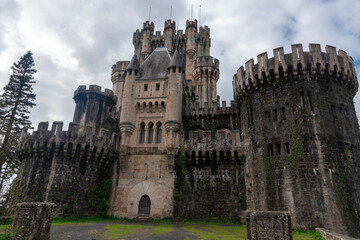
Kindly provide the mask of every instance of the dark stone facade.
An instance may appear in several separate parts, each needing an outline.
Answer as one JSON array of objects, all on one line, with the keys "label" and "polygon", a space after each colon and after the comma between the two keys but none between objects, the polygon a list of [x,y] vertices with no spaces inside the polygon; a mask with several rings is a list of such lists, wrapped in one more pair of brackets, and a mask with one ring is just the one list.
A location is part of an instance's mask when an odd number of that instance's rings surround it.
[{"label": "dark stone facade", "polygon": [[12,229],[13,235],[15,240],[50,240],[50,235],[51,221],[53,213],[55,206],[55,204],[49,202],[45,203],[24,202],[16,205],[15,209],[15,213],[13,218]]}]

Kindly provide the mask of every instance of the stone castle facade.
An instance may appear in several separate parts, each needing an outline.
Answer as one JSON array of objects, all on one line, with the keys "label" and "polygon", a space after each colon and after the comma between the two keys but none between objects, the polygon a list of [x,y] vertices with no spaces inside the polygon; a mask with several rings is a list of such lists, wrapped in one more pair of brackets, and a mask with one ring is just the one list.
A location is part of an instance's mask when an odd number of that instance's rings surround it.
[{"label": "stone castle facade", "polygon": [[118,217],[135,218],[140,217],[206,219],[231,219],[242,218],[245,209],[290,211],[294,228],[310,228],[321,226],[353,234],[359,234],[360,190],[359,174],[360,160],[359,144],[360,136],[353,101],[358,85],[353,59],[343,51],[330,46],[323,53],[319,44],[310,44],[309,52],[303,51],[302,45],[291,45],[292,53],[285,54],[283,48],[274,49],[274,57],[268,58],[267,52],[257,56],[257,63],[252,59],[238,69],[233,78],[234,99],[228,107],[217,95],[217,82],[219,78],[219,61],[210,56],[210,29],[206,26],[198,28],[197,21],[187,21],[185,32],[176,29],[175,22],[168,19],[165,23],[163,32],[154,31],[154,23],[145,22],[142,29],[135,32],[133,38],[135,53],[131,61],[120,61],[113,65],[111,76],[113,87],[102,92],[98,85],[79,86],[74,95],[76,106],[73,121],[64,132],[62,122],[54,122],[49,131],[47,122],[40,123],[38,129],[31,134],[24,131],[19,142],[19,154],[22,164],[15,188],[19,201],[51,201],[56,203],[58,216],[80,215],[89,216],[106,212]]}]

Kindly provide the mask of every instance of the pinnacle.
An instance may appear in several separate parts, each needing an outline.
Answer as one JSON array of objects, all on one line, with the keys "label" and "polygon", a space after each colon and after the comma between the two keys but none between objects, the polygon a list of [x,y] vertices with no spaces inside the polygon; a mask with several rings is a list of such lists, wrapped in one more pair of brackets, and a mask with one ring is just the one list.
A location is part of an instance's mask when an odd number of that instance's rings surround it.
[{"label": "pinnacle", "polygon": [[135,53],[131,60],[127,68],[128,69],[138,70],[140,69],[140,65],[138,61],[138,58],[136,54]]}]

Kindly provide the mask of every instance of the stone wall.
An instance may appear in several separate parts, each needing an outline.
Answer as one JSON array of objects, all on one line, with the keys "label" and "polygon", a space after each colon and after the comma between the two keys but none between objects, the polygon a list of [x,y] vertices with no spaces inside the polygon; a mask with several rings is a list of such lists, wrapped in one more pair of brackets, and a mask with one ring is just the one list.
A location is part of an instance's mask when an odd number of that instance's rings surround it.
[{"label": "stone wall", "polygon": [[[241,124],[246,158],[245,177],[248,207],[252,209],[284,211],[289,211],[292,217],[294,228],[302,228],[306,229],[322,226],[338,231],[348,232],[354,235],[358,235],[359,216],[355,213],[360,211],[359,196],[359,176],[358,171],[360,162],[359,143],[359,129],[353,102],[354,91],[358,88],[353,79],[354,75],[350,72],[336,72],[336,66],[333,73],[328,65],[325,70],[321,64],[308,63],[307,68],[290,66],[281,73],[282,68],[278,70],[278,76],[269,74],[263,83],[259,82],[253,83],[258,85],[246,89],[238,97],[241,114]],[[311,62],[308,55],[304,53],[305,60]],[[338,60],[343,63],[342,56]]]},{"label": "stone wall", "polygon": [[243,217],[244,210],[246,209],[246,203],[244,175],[244,158],[235,160],[231,158],[229,162],[219,162],[211,160],[207,164],[205,161],[201,164],[195,165],[189,161],[187,166],[182,166],[177,160],[176,169],[176,176],[174,194],[174,218],[179,219],[213,219],[238,220]]},{"label": "stone wall", "polygon": [[111,205],[109,213],[118,217],[134,218],[138,217],[140,200],[145,194],[150,198],[150,213],[148,217],[155,218],[167,218],[172,217],[173,208],[172,203],[174,180],[174,159],[163,150],[159,150],[154,148],[134,148],[128,150],[132,153],[130,155],[126,154],[120,155],[119,159],[116,163],[114,168],[113,183],[113,192],[110,201]]},{"label": "stone wall", "polygon": [[37,202],[50,201],[56,203],[56,216],[93,216],[97,214],[106,213],[108,206],[108,199],[110,195],[112,168],[114,159],[117,155],[109,149],[110,137],[106,131],[102,132],[103,136],[91,135],[92,128],[84,132],[78,132],[78,124],[70,124],[69,131],[62,131],[62,123],[56,121],[53,125],[52,130],[47,131],[48,122],[39,124],[38,130],[31,135],[24,133],[20,142],[20,151],[19,155],[22,162],[19,175],[13,190],[14,200],[18,202]]}]

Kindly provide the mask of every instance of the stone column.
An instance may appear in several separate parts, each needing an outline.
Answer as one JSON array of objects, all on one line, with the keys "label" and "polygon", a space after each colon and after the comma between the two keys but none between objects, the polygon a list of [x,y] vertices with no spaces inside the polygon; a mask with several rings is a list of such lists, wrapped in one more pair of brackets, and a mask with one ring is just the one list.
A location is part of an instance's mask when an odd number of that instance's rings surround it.
[{"label": "stone column", "polygon": [[52,213],[56,205],[54,203],[44,202],[25,202],[17,204],[15,208],[15,212],[13,218],[12,229],[14,236],[14,240],[50,240],[50,233]]},{"label": "stone column", "polygon": [[246,212],[247,240],[266,239],[292,240],[292,236],[291,219],[289,212],[271,211],[265,211],[247,210]]}]

